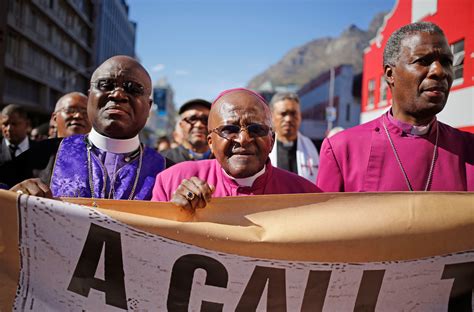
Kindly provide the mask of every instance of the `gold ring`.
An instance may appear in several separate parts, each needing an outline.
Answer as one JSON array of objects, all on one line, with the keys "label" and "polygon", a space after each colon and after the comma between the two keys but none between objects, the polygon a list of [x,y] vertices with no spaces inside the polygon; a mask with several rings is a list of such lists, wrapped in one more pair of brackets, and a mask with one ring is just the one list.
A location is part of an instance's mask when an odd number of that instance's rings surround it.
[{"label": "gold ring", "polygon": [[188,191],[185,197],[186,197],[187,200],[192,201],[195,197],[196,196],[193,192],[189,191]]}]

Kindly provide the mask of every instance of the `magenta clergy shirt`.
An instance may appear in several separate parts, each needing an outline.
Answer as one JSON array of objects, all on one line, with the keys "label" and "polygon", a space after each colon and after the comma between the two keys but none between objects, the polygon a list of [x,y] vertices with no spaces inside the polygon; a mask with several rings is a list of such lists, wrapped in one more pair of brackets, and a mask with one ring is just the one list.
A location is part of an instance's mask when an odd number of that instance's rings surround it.
[{"label": "magenta clergy shirt", "polygon": [[226,175],[218,161],[214,159],[209,160],[193,161],[188,161],[177,164],[170,168],[158,174],[154,185],[152,201],[170,201],[174,192],[181,183],[183,179],[188,179],[194,176],[215,186],[215,191],[213,197],[272,194],[309,193],[318,192],[318,188],[314,184],[303,178],[293,173],[272,166],[269,160],[267,163],[265,173],[257,178],[251,187],[246,187],[240,186],[231,178]]},{"label": "magenta clergy shirt", "polygon": [[474,134],[461,131],[440,122],[435,121],[426,135],[415,136],[405,133],[397,124],[390,121],[386,114],[374,120],[344,131],[324,140],[320,155],[320,166],[316,184],[323,192],[363,192],[408,191],[408,187],[384,129],[382,121],[387,127],[402,164],[415,191],[423,191],[427,180],[433,155],[436,133],[436,122],[439,130],[438,154],[434,167],[431,183],[428,190],[433,191],[474,191]]}]

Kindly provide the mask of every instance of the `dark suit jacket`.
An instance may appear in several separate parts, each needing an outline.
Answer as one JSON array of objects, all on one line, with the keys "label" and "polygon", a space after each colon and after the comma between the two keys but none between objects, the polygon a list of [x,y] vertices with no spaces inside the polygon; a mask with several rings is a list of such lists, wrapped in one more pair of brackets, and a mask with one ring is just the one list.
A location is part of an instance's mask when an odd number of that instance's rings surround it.
[{"label": "dark suit jacket", "polygon": [[[3,137],[0,141],[0,165],[11,160],[11,156],[10,151],[8,147],[4,146],[4,141],[3,143],[4,138]],[[30,149],[38,144],[38,142],[34,141],[33,141],[29,139],[29,147]]]}]

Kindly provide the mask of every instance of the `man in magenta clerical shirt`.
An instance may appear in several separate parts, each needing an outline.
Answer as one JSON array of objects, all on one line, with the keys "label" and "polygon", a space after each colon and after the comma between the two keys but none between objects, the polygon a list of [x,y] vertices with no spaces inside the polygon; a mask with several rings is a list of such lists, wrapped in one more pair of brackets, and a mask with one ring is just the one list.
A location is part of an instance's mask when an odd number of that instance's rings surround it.
[{"label": "man in magenta clerical shirt", "polygon": [[443,32],[437,25],[427,22],[419,22],[404,26],[393,33],[387,41],[383,57],[384,75],[392,94],[392,107],[388,112],[375,120],[347,130],[325,140],[321,148],[319,173],[316,184],[325,192],[418,191],[474,191],[474,134],[460,131],[437,120],[436,115],[444,109],[453,80],[453,55]]},{"label": "man in magenta clerical shirt", "polygon": [[210,111],[208,125],[209,134],[207,140],[215,159],[183,162],[176,165],[158,174],[153,191],[152,201],[170,201],[178,206],[193,211],[197,208],[205,207],[208,201],[213,197],[270,194],[302,193],[317,192],[317,187],[309,181],[293,173],[274,167],[268,158],[274,143],[274,134],[271,127],[272,123],[271,113],[267,104],[261,96],[254,92],[246,89],[238,88],[222,92],[213,103]]}]

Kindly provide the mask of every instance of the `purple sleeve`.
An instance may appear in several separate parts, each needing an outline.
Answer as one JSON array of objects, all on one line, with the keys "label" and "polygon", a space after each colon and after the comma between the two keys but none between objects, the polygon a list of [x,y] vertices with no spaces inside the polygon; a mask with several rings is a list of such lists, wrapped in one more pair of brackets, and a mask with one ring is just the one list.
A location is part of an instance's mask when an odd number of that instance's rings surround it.
[{"label": "purple sleeve", "polygon": [[344,181],[341,170],[334,154],[334,152],[329,139],[325,138],[321,147],[319,169],[317,178],[316,183],[317,187],[323,192],[344,192]]}]

